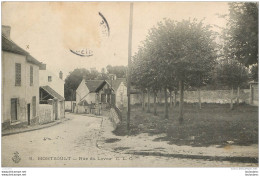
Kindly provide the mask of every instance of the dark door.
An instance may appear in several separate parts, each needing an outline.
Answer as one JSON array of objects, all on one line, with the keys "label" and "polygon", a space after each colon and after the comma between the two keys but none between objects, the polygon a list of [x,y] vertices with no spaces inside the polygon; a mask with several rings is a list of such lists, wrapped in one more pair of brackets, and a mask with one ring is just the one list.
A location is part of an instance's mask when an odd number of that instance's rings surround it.
[{"label": "dark door", "polygon": [[12,98],[11,101],[11,121],[16,121],[17,119],[17,98]]},{"label": "dark door", "polygon": [[101,94],[101,101],[102,103],[106,103],[106,94]]},{"label": "dark door", "polygon": [[30,104],[27,104],[27,113],[28,121],[28,125],[30,125]]},{"label": "dark door", "polygon": [[36,117],[36,96],[33,96],[32,99],[32,113],[33,117]]}]

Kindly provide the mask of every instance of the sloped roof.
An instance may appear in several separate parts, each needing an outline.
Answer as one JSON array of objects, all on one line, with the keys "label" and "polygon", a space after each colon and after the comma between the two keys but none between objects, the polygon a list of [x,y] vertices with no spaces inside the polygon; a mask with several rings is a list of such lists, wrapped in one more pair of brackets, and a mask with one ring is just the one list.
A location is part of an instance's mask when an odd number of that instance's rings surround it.
[{"label": "sloped roof", "polygon": [[58,93],[49,86],[41,86],[39,87],[43,89],[53,97],[56,98],[61,101],[65,100],[65,98]]},{"label": "sloped roof", "polygon": [[90,92],[97,92],[101,89],[102,89],[105,84],[107,83],[111,86],[112,84],[112,89],[116,91],[117,91],[118,88],[122,81],[126,86],[126,79],[124,78],[118,78],[120,79],[112,80],[112,83],[111,80],[86,80],[86,82],[85,83],[88,88]]},{"label": "sloped roof", "polygon": [[103,84],[104,84],[105,81],[103,80],[86,80],[86,82],[85,83],[88,88],[90,92],[96,92],[97,89]]},{"label": "sloped roof", "polygon": [[2,50],[5,51],[11,52],[13,53],[20,54],[26,56],[26,59],[27,61],[37,65],[41,66],[42,63],[37,60],[33,57],[26,51],[20,47],[11,40],[7,38],[3,33],[2,36]]},{"label": "sloped roof", "polygon": [[115,80],[106,80],[112,87],[116,92],[119,87],[122,81],[125,86],[126,84],[126,79],[124,78],[118,78]]}]

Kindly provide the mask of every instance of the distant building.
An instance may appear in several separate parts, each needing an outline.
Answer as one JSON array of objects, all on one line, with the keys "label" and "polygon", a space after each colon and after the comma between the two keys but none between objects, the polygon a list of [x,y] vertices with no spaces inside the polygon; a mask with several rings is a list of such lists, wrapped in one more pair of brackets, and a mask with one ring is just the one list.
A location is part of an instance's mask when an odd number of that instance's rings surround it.
[{"label": "distant building", "polygon": [[121,107],[127,104],[127,100],[126,79],[117,79],[114,76],[115,80],[86,80],[83,78],[82,82],[81,82],[76,91],[76,103],[78,104],[84,102],[86,103],[84,104],[91,104],[96,103],[94,104],[100,103],[107,104],[105,103],[115,104]]},{"label": "distant building", "polygon": [[[102,100],[102,102],[105,103],[109,102],[108,97],[109,93],[110,95],[111,88],[110,90],[110,85],[104,80],[85,80],[85,78],[83,78],[82,81],[78,87],[76,91],[76,103],[78,104],[82,102],[84,102],[88,104],[96,104],[100,102],[101,102],[101,98]],[[102,98],[101,97],[101,92],[99,92],[103,90],[107,93],[102,93]]]},{"label": "distant building", "polygon": [[122,107],[126,107],[127,105],[127,92],[126,79],[124,78],[116,78],[116,75],[113,80],[106,80],[111,86],[114,91],[115,95],[115,100],[117,107],[122,108]]},{"label": "distant building", "polygon": [[[64,117],[65,117],[65,106],[64,89],[64,85],[63,74],[60,70],[59,75],[59,77],[50,71],[46,69],[46,65],[44,65],[39,72],[39,76],[40,80],[39,82],[40,86],[39,90],[40,94],[40,104],[48,104],[52,103],[53,104],[54,114],[55,117],[54,120],[60,119]],[[53,100],[51,101],[48,100]]]},{"label": "distant building", "polygon": [[43,64],[37,60],[33,57],[26,51],[13,42],[10,38],[10,34],[11,28],[8,26],[2,26],[2,129],[12,126],[28,124],[29,125],[33,123],[37,122],[38,117],[39,95],[39,68]]}]

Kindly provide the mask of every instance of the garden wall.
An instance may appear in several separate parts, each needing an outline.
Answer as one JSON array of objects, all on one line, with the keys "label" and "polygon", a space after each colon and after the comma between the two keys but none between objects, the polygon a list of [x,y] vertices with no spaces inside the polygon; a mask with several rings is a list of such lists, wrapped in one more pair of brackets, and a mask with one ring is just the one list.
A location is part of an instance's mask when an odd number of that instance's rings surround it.
[{"label": "garden wall", "polygon": [[48,104],[39,104],[39,124],[49,123],[50,122],[54,121],[54,119],[53,106]]},{"label": "garden wall", "polygon": [[[201,96],[201,102],[204,103],[216,103],[225,104],[230,103],[231,95],[231,90],[201,90],[200,94]],[[184,101],[190,103],[198,102],[198,91],[185,91],[184,94]],[[240,91],[239,102],[242,103],[249,103],[250,95],[250,89],[243,89],[241,90]],[[234,90],[233,99],[235,100],[237,96],[237,90]],[[177,97],[178,99],[178,96]]]},{"label": "garden wall", "polygon": [[[201,96],[201,102],[204,103],[218,103],[223,104],[230,103],[231,94],[231,90],[201,90],[200,94]],[[198,101],[198,91],[184,91],[184,102],[191,103],[199,102]],[[241,89],[239,99],[240,103],[245,103],[249,104],[250,100],[250,89]],[[130,97],[132,98],[131,103],[132,104],[141,104],[142,100],[142,95],[140,94],[136,94]],[[164,103],[165,101],[163,92],[159,93],[158,92],[157,101],[159,103]],[[233,99],[235,100],[237,96],[237,90],[234,90]],[[154,99],[152,94],[150,94],[150,103],[153,103]],[[145,94],[145,102],[147,102],[148,101],[147,94]],[[176,98],[178,103],[179,99],[179,94],[177,94]],[[173,100],[174,102],[174,94],[172,94]],[[170,98],[168,98],[168,102],[170,102]]]}]

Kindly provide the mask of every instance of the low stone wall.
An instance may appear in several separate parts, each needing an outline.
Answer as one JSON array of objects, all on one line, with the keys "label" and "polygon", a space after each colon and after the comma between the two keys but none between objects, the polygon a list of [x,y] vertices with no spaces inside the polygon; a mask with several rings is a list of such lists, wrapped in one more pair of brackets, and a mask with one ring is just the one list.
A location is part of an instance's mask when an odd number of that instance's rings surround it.
[{"label": "low stone wall", "polygon": [[[200,91],[201,101],[203,103],[214,103],[225,104],[230,103],[231,94],[231,90],[202,90]],[[184,102],[189,103],[194,103],[198,102],[198,91],[184,91]],[[250,89],[241,89],[240,91],[239,102],[241,103],[245,103],[249,104],[250,102]],[[134,95],[133,98],[135,100],[131,100],[132,104],[141,104],[142,102],[141,94],[137,94],[139,95]],[[164,96],[162,93],[157,95],[157,102],[160,103],[164,103],[165,101]],[[237,90],[234,90],[233,97],[234,101],[236,99],[237,95]],[[154,99],[152,94],[150,94],[150,103],[153,103]],[[147,94],[145,94],[145,101],[147,104],[148,100]],[[177,103],[179,100],[179,92],[176,97]],[[174,94],[172,94],[173,100],[174,102]],[[168,102],[170,102],[170,97],[168,97]]]},{"label": "low stone wall", "polygon": [[51,122],[55,120],[54,117],[53,111],[53,107],[52,105],[44,104],[40,104],[39,107],[39,124],[43,124]]},{"label": "low stone wall", "polygon": [[[215,91],[209,90],[201,90],[200,94],[201,96],[201,102],[204,103],[214,103],[225,104],[230,103],[231,95],[231,90],[213,90]],[[189,103],[193,103],[198,102],[198,91],[185,91],[184,94],[184,101]],[[240,89],[239,102],[242,103],[249,103],[250,94],[250,90],[248,89],[242,89],[241,91]],[[237,97],[237,90],[234,90],[233,97],[234,101]],[[179,96],[176,97],[179,98]]]},{"label": "low stone wall", "polygon": [[120,110],[115,108],[111,108],[109,114],[109,118],[113,125],[113,126],[115,130],[117,126],[120,122],[121,116],[120,118],[121,115]]}]

